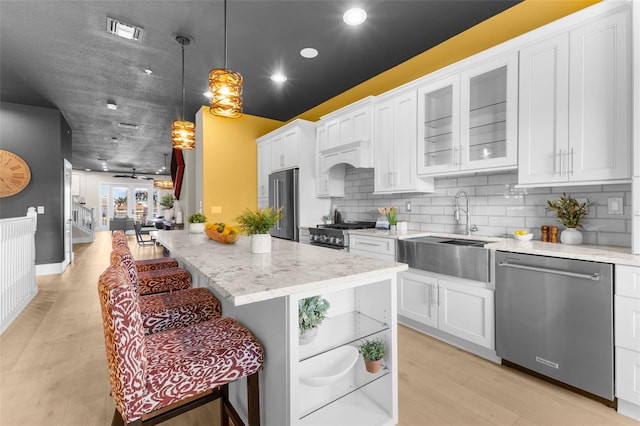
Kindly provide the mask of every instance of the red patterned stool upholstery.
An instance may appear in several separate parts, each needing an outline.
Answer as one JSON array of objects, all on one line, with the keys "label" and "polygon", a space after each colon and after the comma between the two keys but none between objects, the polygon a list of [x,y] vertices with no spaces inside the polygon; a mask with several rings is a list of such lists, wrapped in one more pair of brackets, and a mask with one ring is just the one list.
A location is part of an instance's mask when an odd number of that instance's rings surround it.
[{"label": "red patterned stool upholstery", "polygon": [[[170,257],[162,257],[158,258],[139,260],[134,260],[135,266],[139,272],[160,269],[179,267],[178,261]],[[127,237],[123,231],[114,231],[112,235],[112,248],[125,247],[130,250]]]},{"label": "red patterned stool upholstery", "polygon": [[143,327],[145,335],[152,334],[169,329],[181,327],[221,317],[221,303],[207,288],[190,288],[184,290],[140,296],[139,301]]},{"label": "red patterned stool upholstery", "polygon": [[191,287],[191,276],[185,269],[176,267],[143,271],[138,272],[138,270],[128,247],[118,246],[112,250],[110,262],[113,266],[120,265],[124,267],[128,272],[135,291],[140,295],[185,289]]},{"label": "red patterned stool upholstery", "polygon": [[177,328],[145,336],[137,296],[128,280],[128,274],[122,268],[110,267],[99,277],[98,290],[102,310],[103,327],[112,392],[116,407],[112,425],[133,424],[156,424],[217,398],[222,400],[220,425],[228,425],[230,419],[235,426],[240,426],[244,423],[228,399],[228,383],[247,377],[248,426],[260,425],[260,418],[258,374],[263,368],[264,355],[262,346],[249,330],[232,318],[220,318],[181,328]]}]

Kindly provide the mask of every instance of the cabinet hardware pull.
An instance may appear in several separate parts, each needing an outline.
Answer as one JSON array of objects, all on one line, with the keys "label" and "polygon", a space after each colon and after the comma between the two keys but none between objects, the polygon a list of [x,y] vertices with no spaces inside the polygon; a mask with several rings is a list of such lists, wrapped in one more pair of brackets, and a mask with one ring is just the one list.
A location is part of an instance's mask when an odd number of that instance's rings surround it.
[{"label": "cabinet hardware pull", "polygon": [[559,157],[558,164],[559,162],[559,176],[562,176],[563,174],[563,160],[562,162],[563,154],[563,150],[561,149],[560,148],[559,153],[557,156]]},{"label": "cabinet hardware pull", "polygon": [[571,169],[566,173],[570,173],[573,177],[574,173],[574,151],[573,147],[569,149],[568,157],[570,154],[571,159],[569,163],[569,158],[567,159],[568,163],[568,167],[570,164]]},{"label": "cabinet hardware pull", "polygon": [[502,267],[503,267],[533,271],[537,272],[548,273],[572,277],[577,278],[587,279],[595,281],[599,281],[601,277],[600,273],[586,274],[578,273],[567,271],[548,268],[544,268],[526,265],[510,263],[507,261],[502,261],[497,264]]}]

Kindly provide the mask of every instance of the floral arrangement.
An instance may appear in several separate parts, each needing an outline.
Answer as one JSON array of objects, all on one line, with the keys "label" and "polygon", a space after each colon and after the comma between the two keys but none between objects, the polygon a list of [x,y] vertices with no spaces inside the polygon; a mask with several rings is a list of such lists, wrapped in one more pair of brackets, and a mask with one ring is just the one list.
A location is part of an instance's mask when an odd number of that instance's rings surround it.
[{"label": "floral arrangement", "polygon": [[389,223],[392,226],[397,224],[397,208],[395,207],[387,207],[383,208],[378,208],[378,212],[382,215],[388,217]]},{"label": "floral arrangement", "polygon": [[555,200],[552,201],[548,200],[546,206],[546,211],[553,211],[566,228],[573,228],[582,227],[581,222],[588,213],[588,207],[593,204],[588,199],[583,203],[578,202],[576,199],[564,193],[563,195]]}]

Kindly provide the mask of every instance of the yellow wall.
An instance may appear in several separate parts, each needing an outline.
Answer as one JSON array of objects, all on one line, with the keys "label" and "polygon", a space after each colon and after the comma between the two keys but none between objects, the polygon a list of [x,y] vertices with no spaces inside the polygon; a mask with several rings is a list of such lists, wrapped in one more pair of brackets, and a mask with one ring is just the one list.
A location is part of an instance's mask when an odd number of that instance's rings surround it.
[{"label": "yellow wall", "polygon": [[487,20],[417,56],[383,73],[378,75],[343,93],[309,110],[297,117],[311,121],[316,121],[322,116],[370,95],[378,95],[468,57],[558,19],[601,1],[602,0],[525,0],[506,11]]},{"label": "yellow wall", "polygon": [[[256,209],[257,205],[257,149],[255,139],[283,125],[280,121],[245,115],[238,119],[226,119],[213,116],[208,111],[208,106],[203,106],[202,120],[203,144],[203,212],[209,222],[236,223],[235,218],[246,208]],[[221,213],[212,213],[213,206],[221,208]]]}]

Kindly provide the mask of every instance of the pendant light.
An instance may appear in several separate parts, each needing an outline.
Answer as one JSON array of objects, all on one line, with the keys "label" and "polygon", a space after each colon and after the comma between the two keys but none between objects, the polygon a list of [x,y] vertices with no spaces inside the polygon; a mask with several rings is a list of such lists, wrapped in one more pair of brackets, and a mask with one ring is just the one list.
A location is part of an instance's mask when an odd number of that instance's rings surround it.
[{"label": "pendant light", "polygon": [[227,69],[227,0],[224,0],[224,68],[214,68],[209,73],[209,89],[211,94],[210,101],[210,114],[228,118],[238,118],[242,116],[243,109],[242,104],[242,91],[243,77],[237,72]]},{"label": "pendant light", "polygon": [[192,122],[184,120],[185,100],[184,69],[184,48],[191,43],[191,39],[187,36],[176,34],[174,39],[181,45],[182,55],[182,115],[181,120],[172,121],[172,133],[171,131],[173,148],[182,150],[195,148],[195,124]]},{"label": "pendant light", "polygon": [[[170,179],[165,179],[167,178],[159,180],[154,180],[154,187],[160,189],[172,189],[173,187],[173,181]],[[166,173],[167,167],[166,169],[167,158],[168,154],[163,154],[164,156],[164,167],[163,169]]]}]

